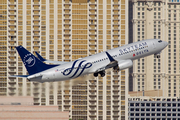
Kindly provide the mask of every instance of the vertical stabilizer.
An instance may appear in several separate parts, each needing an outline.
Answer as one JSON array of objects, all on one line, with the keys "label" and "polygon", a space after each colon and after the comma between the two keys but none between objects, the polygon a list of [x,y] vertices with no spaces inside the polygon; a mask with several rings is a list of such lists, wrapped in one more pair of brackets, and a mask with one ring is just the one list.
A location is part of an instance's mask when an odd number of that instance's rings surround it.
[{"label": "vertical stabilizer", "polygon": [[24,64],[29,74],[30,75],[41,72],[42,71],[49,69],[58,65],[49,65],[44,63],[38,59],[31,53],[24,48],[25,47],[19,46],[15,48],[17,49],[17,50],[22,60],[22,61]]}]

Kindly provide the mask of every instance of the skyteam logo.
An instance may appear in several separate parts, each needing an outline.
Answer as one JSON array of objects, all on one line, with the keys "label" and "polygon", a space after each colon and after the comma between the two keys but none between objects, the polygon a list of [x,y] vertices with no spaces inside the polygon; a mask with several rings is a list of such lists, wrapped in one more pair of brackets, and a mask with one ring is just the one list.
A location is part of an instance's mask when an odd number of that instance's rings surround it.
[{"label": "skyteam logo", "polygon": [[34,66],[35,62],[35,60],[34,56],[30,53],[24,56],[26,57],[23,58],[23,62],[25,66],[30,67]]},{"label": "skyteam logo", "polygon": [[64,76],[67,76],[71,74],[71,73],[73,74],[69,77],[71,78],[76,77],[74,76],[78,77],[85,71],[83,70],[90,68],[92,65],[92,63],[88,62],[85,61],[87,60],[79,61],[81,60],[78,60],[74,61],[74,62],[71,68],[68,68],[66,69],[62,72]]}]

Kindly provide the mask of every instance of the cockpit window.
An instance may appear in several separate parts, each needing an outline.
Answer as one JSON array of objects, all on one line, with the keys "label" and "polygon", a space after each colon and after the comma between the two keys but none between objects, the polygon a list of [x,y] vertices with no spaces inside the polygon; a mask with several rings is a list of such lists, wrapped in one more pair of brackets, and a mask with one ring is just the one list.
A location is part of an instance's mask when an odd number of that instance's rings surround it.
[{"label": "cockpit window", "polygon": [[158,41],[159,43],[163,41],[161,40]]}]

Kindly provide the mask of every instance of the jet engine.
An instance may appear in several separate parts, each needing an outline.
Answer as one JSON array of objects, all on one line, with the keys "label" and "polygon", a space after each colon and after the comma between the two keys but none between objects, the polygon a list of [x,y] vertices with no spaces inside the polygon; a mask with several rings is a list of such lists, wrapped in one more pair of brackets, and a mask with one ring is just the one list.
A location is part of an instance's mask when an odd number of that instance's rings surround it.
[{"label": "jet engine", "polygon": [[121,70],[132,67],[133,65],[133,64],[132,60],[123,60],[125,61],[118,62],[119,71],[120,70]]}]

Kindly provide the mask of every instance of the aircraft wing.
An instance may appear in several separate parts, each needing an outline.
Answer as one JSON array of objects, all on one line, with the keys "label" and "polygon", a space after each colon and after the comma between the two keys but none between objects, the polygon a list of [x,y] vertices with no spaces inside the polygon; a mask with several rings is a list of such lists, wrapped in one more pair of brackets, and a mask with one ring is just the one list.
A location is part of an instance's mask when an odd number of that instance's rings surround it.
[{"label": "aircraft wing", "polygon": [[118,61],[116,61],[107,51],[106,54],[108,57],[110,61],[110,63],[105,66],[102,67],[96,70],[96,72],[99,72],[107,69],[110,68],[118,66]]},{"label": "aircraft wing", "polygon": [[69,63],[68,62],[58,61],[51,61],[43,58],[39,53],[35,52],[38,58],[42,61],[46,63],[56,64],[60,65],[61,64]]},{"label": "aircraft wing", "polygon": [[119,70],[123,69],[128,68],[133,65],[133,64],[132,60],[127,59],[129,60],[120,60],[118,61],[113,58],[107,51],[106,54],[108,57],[110,61],[110,63],[105,66],[102,67],[96,70],[95,73],[97,73],[101,71],[103,71],[107,69],[112,68],[115,70]]}]

